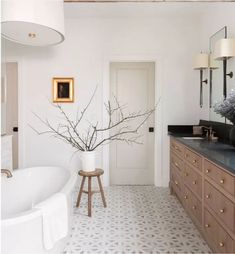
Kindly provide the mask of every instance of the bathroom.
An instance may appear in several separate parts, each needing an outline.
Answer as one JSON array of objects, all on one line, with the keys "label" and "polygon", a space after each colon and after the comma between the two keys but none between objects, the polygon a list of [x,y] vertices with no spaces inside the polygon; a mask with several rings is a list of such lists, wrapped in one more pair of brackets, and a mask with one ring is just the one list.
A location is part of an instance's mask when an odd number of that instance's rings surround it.
[{"label": "bathroom", "polygon": [[[26,30],[28,37],[24,43],[16,43],[23,38],[6,39],[3,14],[2,23],[1,136],[2,143],[1,156],[2,160],[1,169],[9,169],[10,173],[2,172],[2,253],[157,253],[174,252],[203,253],[214,252],[235,253],[235,161],[235,151],[229,140],[229,133],[233,124],[215,112],[214,105],[223,101],[226,78],[226,97],[235,89],[235,75],[224,75],[235,71],[235,58],[231,56],[216,61],[216,68],[210,68],[209,53],[214,51],[216,42],[225,38],[235,38],[235,2],[160,2],[128,2],[124,1],[98,2],[64,1],[57,11],[56,6],[47,11],[45,2],[38,22],[26,12],[32,8],[23,1],[16,1],[18,11],[16,16],[21,22],[12,25],[12,36],[20,36]],[[109,100],[114,104],[126,105],[123,112],[129,116],[138,112],[151,113],[140,129],[140,145],[134,137],[129,143],[118,140],[96,147],[95,167],[103,170],[101,178],[107,208],[100,194],[94,194],[89,215],[86,193],[82,194],[79,208],[76,203],[83,177],[77,173],[84,167],[80,150],[56,137],[55,133],[43,133],[48,131],[47,119],[55,129],[67,121],[60,112],[60,106],[70,119],[75,119],[88,107],[78,132],[88,131],[87,126],[104,128],[109,119],[106,106]],[[198,155],[193,160],[200,161],[200,170],[193,171],[201,180],[202,193],[193,195],[201,202],[201,221],[196,221],[183,200],[186,195],[178,193],[174,183],[183,182],[184,176],[173,172],[172,158],[185,169],[189,164],[175,147],[190,155]],[[66,224],[66,235],[46,249],[43,219],[38,206],[50,199],[54,202],[55,195],[65,198],[68,206]],[[204,197],[205,181],[214,187],[229,205],[223,214],[229,218],[232,226],[226,224],[220,214],[213,214],[213,207],[207,209],[215,220],[225,239],[211,238],[205,229]],[[207,161],[211,162],[223,172],[229,175],[229,189],[224,189],[207,179],[203,172]],[[23,27],[22,21],[50,25],[50,16],[58,18],[56,36],[48,30],[42,30],[42,38],[32,30],[38,27]],[[179,136],[192,136],[199,124],[215,130],[213,140],[182,140]],[[218,161],[213,160],[205,151],[201,153],[196,145],[207,141]],[[60,96],[58,91],[62,83],[70,89]],[[204,66],[195,66],[195,56],[200,56]],[[223,150],[229,150],[226,156],[213,146],[224,145]],[[100,187],[96,179],[92,179],[92,190]],[[38,38],[43,41],[41,46],[32,46]],[[87,178],[83,189],[89,189]],[[136,121],[131,127],[140,125]],[[182,184],[193,191],[188,184]],[[173,179],[172,175],[183,179]],[[57,41],[49,45],[53,39]]]}]

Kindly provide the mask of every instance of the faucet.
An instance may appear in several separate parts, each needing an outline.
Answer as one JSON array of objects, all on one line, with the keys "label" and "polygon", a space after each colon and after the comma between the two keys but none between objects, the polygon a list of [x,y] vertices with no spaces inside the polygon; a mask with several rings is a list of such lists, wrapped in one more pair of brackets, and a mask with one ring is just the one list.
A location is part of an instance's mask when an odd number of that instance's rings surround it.
[{"label": "faucet", "polygon": [[6,174],[7,178],[9,178],[13,176],[10,170],[6,169],[1,169],[1,174]]},{"label": "faucet", "polygon": [[206,130],[206,137],[209,141],[213,141],[215,139],[214,134],[215,134],[215,130],[214,132],[211,126],[209,127],[205,126],[201,126]]}]

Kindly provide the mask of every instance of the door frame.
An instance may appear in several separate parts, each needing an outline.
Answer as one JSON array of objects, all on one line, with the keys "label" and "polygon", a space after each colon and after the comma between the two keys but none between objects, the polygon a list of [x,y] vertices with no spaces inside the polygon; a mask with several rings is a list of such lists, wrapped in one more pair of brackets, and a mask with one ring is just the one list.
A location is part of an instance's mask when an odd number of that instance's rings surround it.
[{"label": "door frame", "polygon": [[[104,104],[104,102],[108,101],[110,97],[110,62],[155,62],[155,103],[159,103],[155,112],[155,126],[154,155],[154,182],[155,186],[163,186],[162,149],[162,133],[163,129],[162,114],[162,109],[163,103],[161,99],[162,95],[162,81],[163,77],[162,73],[162,59],[160,56],[146,55],[124,55],[112,55],[104,58],[103,71],[103,79],[102,90],[103,94],[102,117],[102,123],[107,122],[108,118]],[[109,145],[104,145],[102,151],[102,165],[105,173],[103,177],[103,181],[105,186],[110,186],[110,180],[109,161],[110,157],[109,155],[110,149]]]},{"label": "door frame", "polygon": [[17,63],[18,67],[18,130],[19,128],[18,135],[18,168],[22,168],[25,167],[25,136],[26,136],[24,132],[25,126],[24,119],[24,112],[27,112],[28,109],[25,105],[25,101],[26,101],[23,95],[25,92],[25,83],[24,66],[24,61],[22,57],[20,56],[3,56],[3,59],[2,59],[4,63],[11,63],[13,62]]}]

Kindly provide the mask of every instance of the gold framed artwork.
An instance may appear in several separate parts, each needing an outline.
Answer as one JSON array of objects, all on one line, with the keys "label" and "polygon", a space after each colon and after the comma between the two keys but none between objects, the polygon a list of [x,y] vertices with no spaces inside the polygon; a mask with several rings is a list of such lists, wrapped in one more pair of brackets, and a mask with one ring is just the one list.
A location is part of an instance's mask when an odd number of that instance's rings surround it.
[{"label": "gold framed artwork", "polygon": [[54,77],[53,80],[53,102],[57,103],[61,103],[66,102],[64,103],[70,102],[74,102],[74,78],[64,78]]}]

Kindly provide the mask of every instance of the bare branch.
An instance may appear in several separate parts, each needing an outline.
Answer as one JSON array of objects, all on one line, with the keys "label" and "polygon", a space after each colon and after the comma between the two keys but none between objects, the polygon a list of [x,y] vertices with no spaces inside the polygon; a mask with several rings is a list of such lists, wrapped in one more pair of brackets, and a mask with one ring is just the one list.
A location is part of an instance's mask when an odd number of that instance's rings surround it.
[{"label": "bare branch", "polygon": [[98,125],[98,121],[95,126],[92,126],[93,130],[92,134],[91,135],[90,141],[88,146],[89,148],[90,150],[91,148],[94,137],[96,141],[97,135],[97,131],[96,130]]},{"label": "bare branch", "polygon": [[69,134],[69,136],[66,136],[65,134],[58,131],[58,127],[57,129],[55,129],[46,118],[46,120],[44,120],[38,115],[34,113],[35,116],[49,129],[48,131],[40,132],[36,130],[36,129],[31,126],[30,127],[39,135],[51,133],[55,134],[54,136],[61,139],[67,143],[71,144],[74,147],[80,150],[84,151],[85,149],[77,142],[76,141],[71,134],[68,127],[67,126],[67,131]]},{"label": "bare branch", "polygon": [[[128,144],[142,144],[139,140],[140,136],[138,133],[140,129],[154,112],[158,104],[152,109],[144,111],[140,111],[129,113],[123,112],[127,105],[121,105],[114,95],[114,105],[109,101],[105,104],[105,108],[109,118],[107,125],[102,127],[103,128],[98,128],[98,120],[95,125],[88,121],[86,123],[87,127],[85,133],[79,131],[80,124],[84,118],[84,116],[88,109],[95,95],[97,88],[97,86],[91,98],[85,108],[81,112],[80,116],[78,118],[78,111],[77,113],[75,122],[71,120],[67,114],[63,109],[61,105],[57,104],[52,106],[57,108],[61,114],[65,122],[58,124],[56,128],[52,126],[48,119],[43,119],[35,113],[33,114],[46,126],[48,130],[44,131],[37,131],[34,127],[30,126],[38,135],[47,134],[51,134],[55,137],[62,140],[78,150],[83,151],[92,151],[96,149],[100,146],[109,143],[113,141],[120,141],[125,142]],[[137,125],[136,121],[137,119],[141,119]],[[131,127],[134,123],[136,127]],[[99,134],[101,134],[101,138],[99,138]]]},{"label": "bare branch", "polygon": [[76,124],[73,124],[73,123],[69,118],[65,112],[59,104],[56,105],[56,106],[60,111],[65,118],[67,122],[72,129],[75,134],[80,141],[82,142],[85,147],[85,150],[87,150],[88,146],[87,148],[86,142],[82,139],[77,131],[76,126]]},{"label": "bare branch", "polygon": [[106,142],[106,141],[111,140],[114,138],[120,138],[120,136],[128,134],[137,134],[139,129],[143,126],[143,124],[147,121],[150,116],[155,110],[156,109],[153,109],[148,111],[145,113],[139,115],[144,116],[146,117],[141,122],[135,129],[131,130],[124,131],[118,132],[102,140],[91,149],[94,150],[99,146]]},{"label": "bare branch", "polygon": [[81,111],[81,115],[80,117],[76,119],[75,128],[77,128],[77,127],[82,120],[84,115],[85,115],[85,114],[91,103],[92,102],[97,90],[98,86],[97,85],[88,103],[84,109],[84,110]]}]

